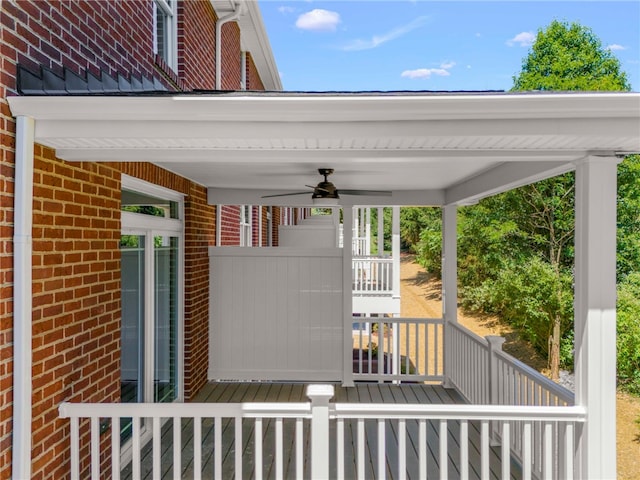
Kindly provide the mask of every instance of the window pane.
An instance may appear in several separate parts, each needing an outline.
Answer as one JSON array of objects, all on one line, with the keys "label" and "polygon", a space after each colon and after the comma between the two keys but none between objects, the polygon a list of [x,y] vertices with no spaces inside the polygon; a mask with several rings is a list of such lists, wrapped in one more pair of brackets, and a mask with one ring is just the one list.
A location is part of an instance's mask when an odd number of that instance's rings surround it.
[{"label": "window pane", "polygon": [[167,20],[168,20],[167,16],[164,12],[161,7],[156,7],[156,49],[159,56],[169,63],[168,54],[167,41],[168,43]]},{"label": "window pane", "polygon": [[179,218],[178,202],[172,201],[151,196],[132,191],[122,190],[121,197],[121,209],[124,211],[166,218],[171,218],[175,219]]},{"label": "window pane", "polygon": [[177,398],[177,332],[178,310],[178,237],[155,236],[154,240],[155,252],[155,354],[154,377],[154,402],[171,402]]},{"label": "window pane", "polygon": [[[120,243],[121,253],[121,300],[122,304],[121,347],[121,399],[122,403],[143,401],[143,358],[144,318],[145,313],[144,288],[145,257],[144,253],[145,236],[123,235]],[[131,419],[123,419],[121,424],[123,441],[131,436]]]}]

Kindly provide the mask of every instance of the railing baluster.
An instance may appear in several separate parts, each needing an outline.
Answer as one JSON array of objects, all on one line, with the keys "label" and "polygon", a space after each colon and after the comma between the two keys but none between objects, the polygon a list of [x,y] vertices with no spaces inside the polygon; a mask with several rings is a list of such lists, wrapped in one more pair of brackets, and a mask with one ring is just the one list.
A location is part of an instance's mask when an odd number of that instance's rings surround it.
[{"label": "railing baluster", "polygon": [[202,476],[201,469],[202,471],[202,437],[201,433],[202,429],[202,419],[197,416],[193,418],[193,443],[194,455],[193,459],[194,469],[194,480],[200,480]]},{"label": "railing baluster", "polygon": [[100,480],[100,436],[99,431],[100,427],[99,425],[100,417],[92,417],[90,421],[91,437],[91,475],[92,479],[96,480]]},{"label": "railing baluster", "polygon": [[141,448],[140,440],[141,434],[140,421],[139,417],[134,416],[131,418],[132,424],[132,474],[133,480],[140,480],[141,474],[141,468],[140,461],[141,463],[140,446]]},{"label": "railing baluster", "polygon": [[79,480],[79,466],[80,462],[79,457],[79,417],[70,417],[70,446],[71,476],[71,480]]},{"label": "railing baluster", "polygon": [[425,419],[420,419],[419,422],[419,479],[427,479],[427,424]]},{"label": "railing baluster", "polygon": [[216,480],[222,480],[222,453],[223,449],[222,438],[222,417],[216,416],[214,419],[214,473]]},{"label": "railing baluster", "polygon": [[564,462],[564,478],[570,479],[574,478],[573,465],[574,439],[574,435],[575,431],[573,423],[566,423],[564,431],[564,456],[563,454]]},{"label": "railing baluster", "polygon": [[460,476],[461,480],[467,480],[468,478],[469,465],[468,454],[468,421],[463,419],[460,423]]},{"label": "railing baluster", "polygon": [[545,480],[551,480],[553,477],[553,424],[549,422],[544,422],[543,425],[542,454],[542,478]]},{"label": "railing baluster", "polygon": [[242,422],[242,417],[236,417],[234,424],[234,439],[235,461],[234,469],[235,471],[235,478],[239,479],[243,478],[242,460],[243,454],[243,445]]},{"label": "railing baluster", "polygon": [[340,418],[337,420],[336,431],[336,450],[336,479],[340,480],[344,479],[345,475],[345,457],[344,434],[344,420]]},{"label": "railing baluster", "polygon": [[158,476],[162,475],[161,466],[161,419],[158,417],[153,417],[152,422],[152,461],[153,475]]},{"label": "railing baluster", "polygon": [[365,480],[365,438],[364,419],[360,418],[357,421],[357,478],[360,480]]},{"label": "railing baluster", "polygon": [[448,430],[447,420],[441,419],[439,423],[439,444],[440,450],[439,454],[440,472],[440,476],[441,480],[446,480],[448,477]]},{"label": "railing baluster", "polygon": [[398,480],[406,480],[406,463],[407,458],[406,443],[406,422],[403,418],[398,421]]},{"label": "railing baluster", "polygon": [[303,423],[303,419],[297,417],[296,422],[296,476],[297,480],[302,480],[304,472],[304,450]]},{"label": "railing baluster", "polygon": [[488,480],[490,471],[489,466],[490,462],[489,437],[489,421],[484,419],[481,423],[481,480]]},{"label": "railing baluster", "polygon": [[254,456],[255,462],[254,467],[256,480],[262,480],[263,466],[263,458],[262,435],[263,432],[262,427],[262,418],[259,417],[255,419],[255,423],[254,450],[255,448]]},{"label": "railing baluster", "polygon": [[120,417],[111,417],[111,440],[112,444],[111,449],[112,454],[111,455],[111,476],[112,480],[120,480],[120,458],[121,454],[120,439],[121,432],[120,431]]},{"label": "railing baluster", "polygon": [[524,421],[522,428],[522,476],[523,480],[531,480],[532,476],[532,432],[532,426],[530,421]]},{"label": "railing baluster", "polygon": [[276,418],[275,433],[276,454],[275,457],[276,467],[276,471],[275,476],[276,480],[281,480],[283,477],[283,418]]},{"label": "railing baluster", "polygon": [[182,448],[181,441],[181,417],[173,417],[173,476],[174,480],[180,480],[182,475],[181,462],[181,452]]},{"label": "railing baluster", "polygon": [[378,463],[377,467],[378,471],[378,478],[382,480],[386,479],[386,449],[385,434],[386,436],[385,427],[385,419],[378,419],[377,423],[378,429],[378,450],[377,454],[378,458]]},{"label": "railing baluster", "polygon": [[501,465],[502,479],[510,479],[510,462],[511,452],[510,447],[511,443],[510,438],[510,422],[504,421],[502,424],[501,441],[502,439],[501,448]]}]

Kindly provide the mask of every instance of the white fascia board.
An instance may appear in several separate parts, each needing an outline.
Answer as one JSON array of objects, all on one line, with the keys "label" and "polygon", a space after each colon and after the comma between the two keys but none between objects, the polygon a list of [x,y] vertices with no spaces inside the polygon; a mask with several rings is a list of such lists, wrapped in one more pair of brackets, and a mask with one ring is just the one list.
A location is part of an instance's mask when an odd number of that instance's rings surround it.
[{"label": "white fascia board", "polygon": [[142,121],[168,117],[173,120],[268,121],[388,121],[444,120],[577,119],[598,119],[604,122],[614,119],[630,119],[637,123],[640,119],[640,93],[541,94],[461,95],[448,94],[438,95],[315,95],[311,94],[285,95],[264,94],[170,95],[148,96],[19,96],[6,98],[14,116],[22,115],[41,120],[127,120]]},{"label": "white fascia board", "polygon": [[569,162],[514,162],[502,164],[449,188],[445,192],[445,205],[467,205],[476,203],[483,198],[487,197],[542,180],[575,170],[575,163]]},{"label": "white fascia board", "polygon": [[[253,205],[278,206],[314,207],[311,197],[312,193],[290,196],[262,198],[263,195],[290,193],[286,191],[239,189],[230,189],[210,187],[208,191],[208,203],[212,205],[239,205],[248,204]],[[368,196],[342,195],[339,201],[339,206],[436,206],[443,205],[445,197],[443,190],[407,190],[405,191],[393,191],[391,196]]]}]

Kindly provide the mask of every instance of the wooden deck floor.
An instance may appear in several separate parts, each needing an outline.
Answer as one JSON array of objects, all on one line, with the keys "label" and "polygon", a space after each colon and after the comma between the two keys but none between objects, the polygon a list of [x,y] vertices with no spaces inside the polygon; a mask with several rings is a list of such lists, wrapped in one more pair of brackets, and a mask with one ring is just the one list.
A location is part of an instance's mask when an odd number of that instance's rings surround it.
[{"label": "wooden deck floor", "polygon": [[[433,385],[414,384],[396,385],[371,383],[348,387],[335,386],[335,395],[332,402],[448,404],[465,403],[456,391]],[[204,387],[195,398],[193,402],[307,402],[304,383],[211,383]],[[367,448],[365,452],[365,479],[377,479],[377,425],[375,420],[365,422],[365,434],[367,438]],[[254,420],[242,420],[244,458],[242,478],[255,479],[255,466],[253,460],[254,434]],[[428,445],[427,478],[440,478],[438,424],[428,421],[427,441]],[[272,421],[263,421],[263,457],[262,474],[265,479],[275,478],[273,432],[274,426]],[[193,478],[193,422],[184,420],[182,424],[182,478],[188,479]],[[418,479],[418,426],[416,422],[407,422],[407,479]],[[232,421],[223,422],[223,479],[234,478],[234,427]],[[397,435],[395,422],[388,422],[386,432],[386,479],[397,479]],[[202,478],[213,478],[213,425],[205,419],[202,428],[202,455],[203,469]],[[345,421],[345,454],[346,478],[356,478],[356,425]],[[294,423],[284,420],[284,478],[295,478]],[[449,422],[448,441],[448,478],[459,478],[458,422]],[[480,479],[479,427],[472,422],[469,427],[469,479]],[[173,478],[172,457],[172,423],[168,422],[163,428],[162,445],[162,479]],[[155,480],[151,474],[151,444],[143,448],[142,478]],[[500,479],[500,448],[491,448],[491,478]],[[305,422],[304,456],[309,454],[309,425]],[[520,479],[520,470],[516,462],[511,462],[512,480]],[[330,472],[335,472],[335,446],[331,447]],[[132,478],[130,465],[123,470],[122,479]],[[335,438],[335,423],[332,422],[331,438]],[[309,478],[308,464],[303,477]]]}]

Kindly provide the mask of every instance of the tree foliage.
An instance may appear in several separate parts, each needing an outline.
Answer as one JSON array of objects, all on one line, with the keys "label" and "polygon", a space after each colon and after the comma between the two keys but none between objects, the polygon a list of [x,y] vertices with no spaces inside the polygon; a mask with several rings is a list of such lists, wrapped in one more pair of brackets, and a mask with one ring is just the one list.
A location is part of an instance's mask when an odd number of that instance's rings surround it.
[{"label": "tree foliage", "polygon": [[579,91],[612,91],[631,90],[625,73],[621,69],[619,60],[608,50],[603,47],[599,39],[592,30],[577,23],[570,24],[555,20],[545,29],[539,30],[531,51],[523,62],[521,72],[515,76],[513,90],[518,91],[544,90]]},{"label": "tree foliage", "polygon": [[[571,367],[573,360],[573,275],[574,253],[574,175],[570,173],[484,199],[474,206],[460,208],[458,216],[458,265],[461,301],[465,308],[497,315],[510,323],[543,354],[547,355],[553,376],[557,376],[559,366]],[[629,84],[618,60],[605,48],[591,30],[576,23],[570,24],[554,21],[546,28],[540,30],[528,56],[523,60],[522,71],[514,79],[513,91],[534,90],[630,90]],[[618,183],[618,257],[617,274],[619,283],[618,358],[620,381],[628,390],[640,392],[640,222],[640,156],[629,156],[619,166]],[[430,271],[439,274],[441,246],[439,212],[425,225],[423,220],[432,218],[422,214],[420,223],[402,227],[410,234],[406,241],[415,242],[415,229],[420,229],[419,241],[414,247],[421,261]]]}]

